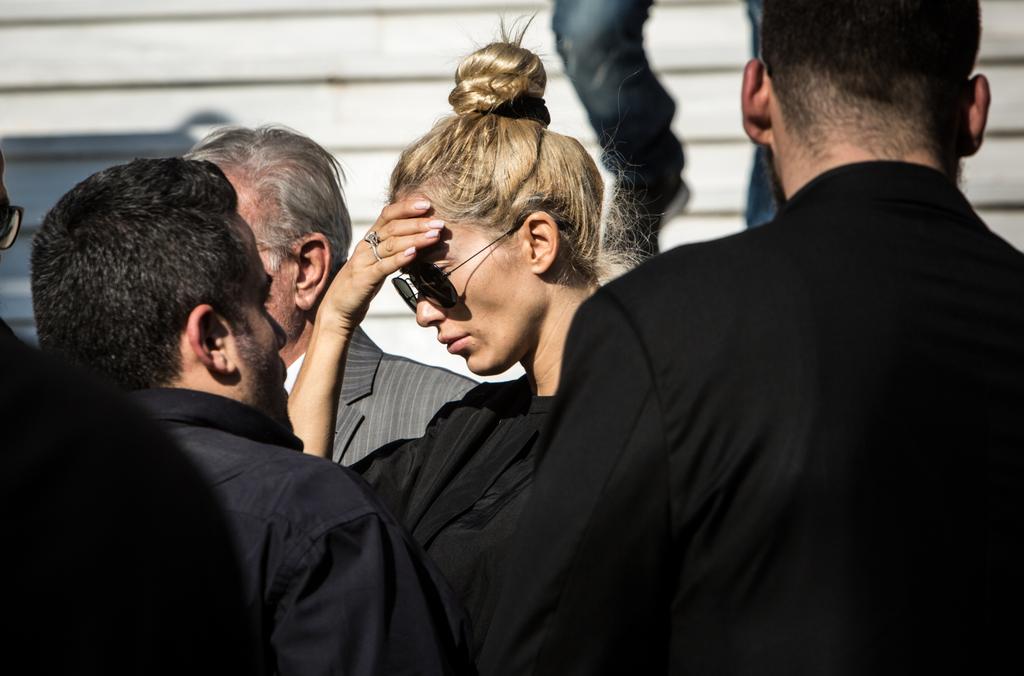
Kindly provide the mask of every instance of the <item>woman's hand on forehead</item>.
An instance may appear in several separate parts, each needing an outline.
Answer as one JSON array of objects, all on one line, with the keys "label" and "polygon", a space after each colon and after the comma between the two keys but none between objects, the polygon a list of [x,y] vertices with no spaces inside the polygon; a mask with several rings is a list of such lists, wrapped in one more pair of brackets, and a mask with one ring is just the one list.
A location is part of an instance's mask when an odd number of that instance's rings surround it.
[{"label": "woman's hand on forehead", "polygon": [[318,323],[339,329],[350,334],[364,317],[371,302],[388,276],[415,260],[422,250],[435,246],[443,239],[444,221],[428,216],[433,210],[431,203],[422,196],[413,196],[385,207],[365,238],[357,245],[352,255],[341,269],[331,285],[318,313]]}]

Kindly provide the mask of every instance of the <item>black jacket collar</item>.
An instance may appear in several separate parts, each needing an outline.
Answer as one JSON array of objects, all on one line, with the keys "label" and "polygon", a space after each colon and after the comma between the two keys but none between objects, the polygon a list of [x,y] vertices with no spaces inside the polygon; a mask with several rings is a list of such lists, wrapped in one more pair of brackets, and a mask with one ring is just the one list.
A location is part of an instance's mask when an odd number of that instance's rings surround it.
[{"label": "black jacket collar", "polygon": [[779,211],[779,217],[811,205],[816,206],[828,201],[840,201],[848,203],[878,202],[932,205],[958,213],[981,229],[986,229],[966,199],[949,177],[932,168],[912,163],[889,161],[874,161],[844,165],[830,170],[819,175],[794,194]]},{"label": "black jacket collar", "polygon": [[232,399],[194,390],[171,388],[155,388],[133,392],[132,397],[137,401],[157,420],[164,422],[217,429],[261,443],[270,444],[302,451],[302,442],[286,428],[255,409]]}]

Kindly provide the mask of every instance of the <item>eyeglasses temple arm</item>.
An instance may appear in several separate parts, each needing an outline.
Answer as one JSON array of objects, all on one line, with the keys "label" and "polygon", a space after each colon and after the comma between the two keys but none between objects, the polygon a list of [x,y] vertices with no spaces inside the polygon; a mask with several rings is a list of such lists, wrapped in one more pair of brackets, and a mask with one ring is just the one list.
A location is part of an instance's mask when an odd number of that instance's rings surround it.
[{"label": "eyeglasses temple arm", "polygon": [[485,251],[494,244],[506,237],[512,234],[518,230],[518,226],[500,236],[492,241],[483,248],[466,259],[461,263],[443,274],[446,279],[453,273],[471,260]]}]

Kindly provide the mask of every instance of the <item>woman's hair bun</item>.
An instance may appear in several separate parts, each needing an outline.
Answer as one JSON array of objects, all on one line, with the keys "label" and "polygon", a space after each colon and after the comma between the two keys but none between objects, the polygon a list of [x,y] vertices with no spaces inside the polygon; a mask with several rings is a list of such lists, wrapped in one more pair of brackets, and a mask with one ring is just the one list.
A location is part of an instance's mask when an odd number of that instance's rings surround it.
[{"label": "woman's hair bun", "polygon": [[543,98],[546,85],[546,73],[540,57],[519,45],[520,37],[514,40],[507,39],[490,44],[472,53],[461,62],[456,73],[456,84],[448,99],[456,114],[487,113],[525,97]]}]

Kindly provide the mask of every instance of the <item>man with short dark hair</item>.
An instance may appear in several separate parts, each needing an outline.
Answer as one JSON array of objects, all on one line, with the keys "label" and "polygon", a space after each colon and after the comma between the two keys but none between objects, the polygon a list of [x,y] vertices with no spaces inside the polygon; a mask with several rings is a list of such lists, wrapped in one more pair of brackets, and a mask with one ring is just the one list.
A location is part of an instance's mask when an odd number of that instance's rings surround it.
[{"label": "man with short dark hair", "polygon": [[463,615],[439,574],[361,480],[345,468],[301,454],[301,442],[291,434],[283,385],[285,369],[277,353],[285,337],[264,308],[271,279],[264,272],[251,231],[237,214],[235,192],[220,170],[209,162],[165,159],[137,161],[98,172],[75,187],[49,212],[32,248],[33,299],[41,347],[88,367],[127,389],[166,427],[201,468],[227,510],[243,562],[247,603],[262,632],[264,662],[269,673],[437,674],[463,672],[470,668]]},{"label": "man with short dark hair", "polygon": [[[285,330],[286,340],[279,354],[288,366],[287,390],[294,383],[312,336],[317,309],[334,276],[346,259],[352,236],[351,221],[341,188],[342,171],[336,159],[315,141],[283,126],[265,126],[256,128],[226,127],[213,132],[192,148],[187,158],[211,161],[222,169],[239,194],[239,211],[256,236],[264,266],[272,281],[268,311]],[[421,437],[434,414],[447,402],[460,399],[476,383],[455,373],[383,352],[361,329],[357,329],[350,345],[337,410],[332,458],[348,466],[395,440]]]},{"label": "man with short dark hair", "polygon": [[988,82],[971,74],[979,45],[979,2],[964,0],[766,0],[763,20],[763,60],[746,65],[741,99],[746,132],[773,152],[779,192],[787,201],[772,224],[736,236],[671,251],[605,287],[580,309],[567,343],[563,380],[542,445],[532,501],[526,506],[491,634],[500,637],[481,658],[482,674],[762,674],[811,675],[1019,673],[1024,579],[1024,256],[988,230],[956,187],[958,161],[980,148],[989,106]]},{"label": "man with short dark hair", "polygon": [[[198,471],[157,427],[113,388],[21,343],[0,320],[0,528],[5,540],[4,574],[9,582],[4,595],[3,662],[26,674],[168,674],[250,675],[261,673],[256,653],[258,634],[243,606],[239,566],[221,509]],[[21,223],[21,207],[11,206],[3,180],[4,158],[0,151],[0,250],[13,244]]]}]

